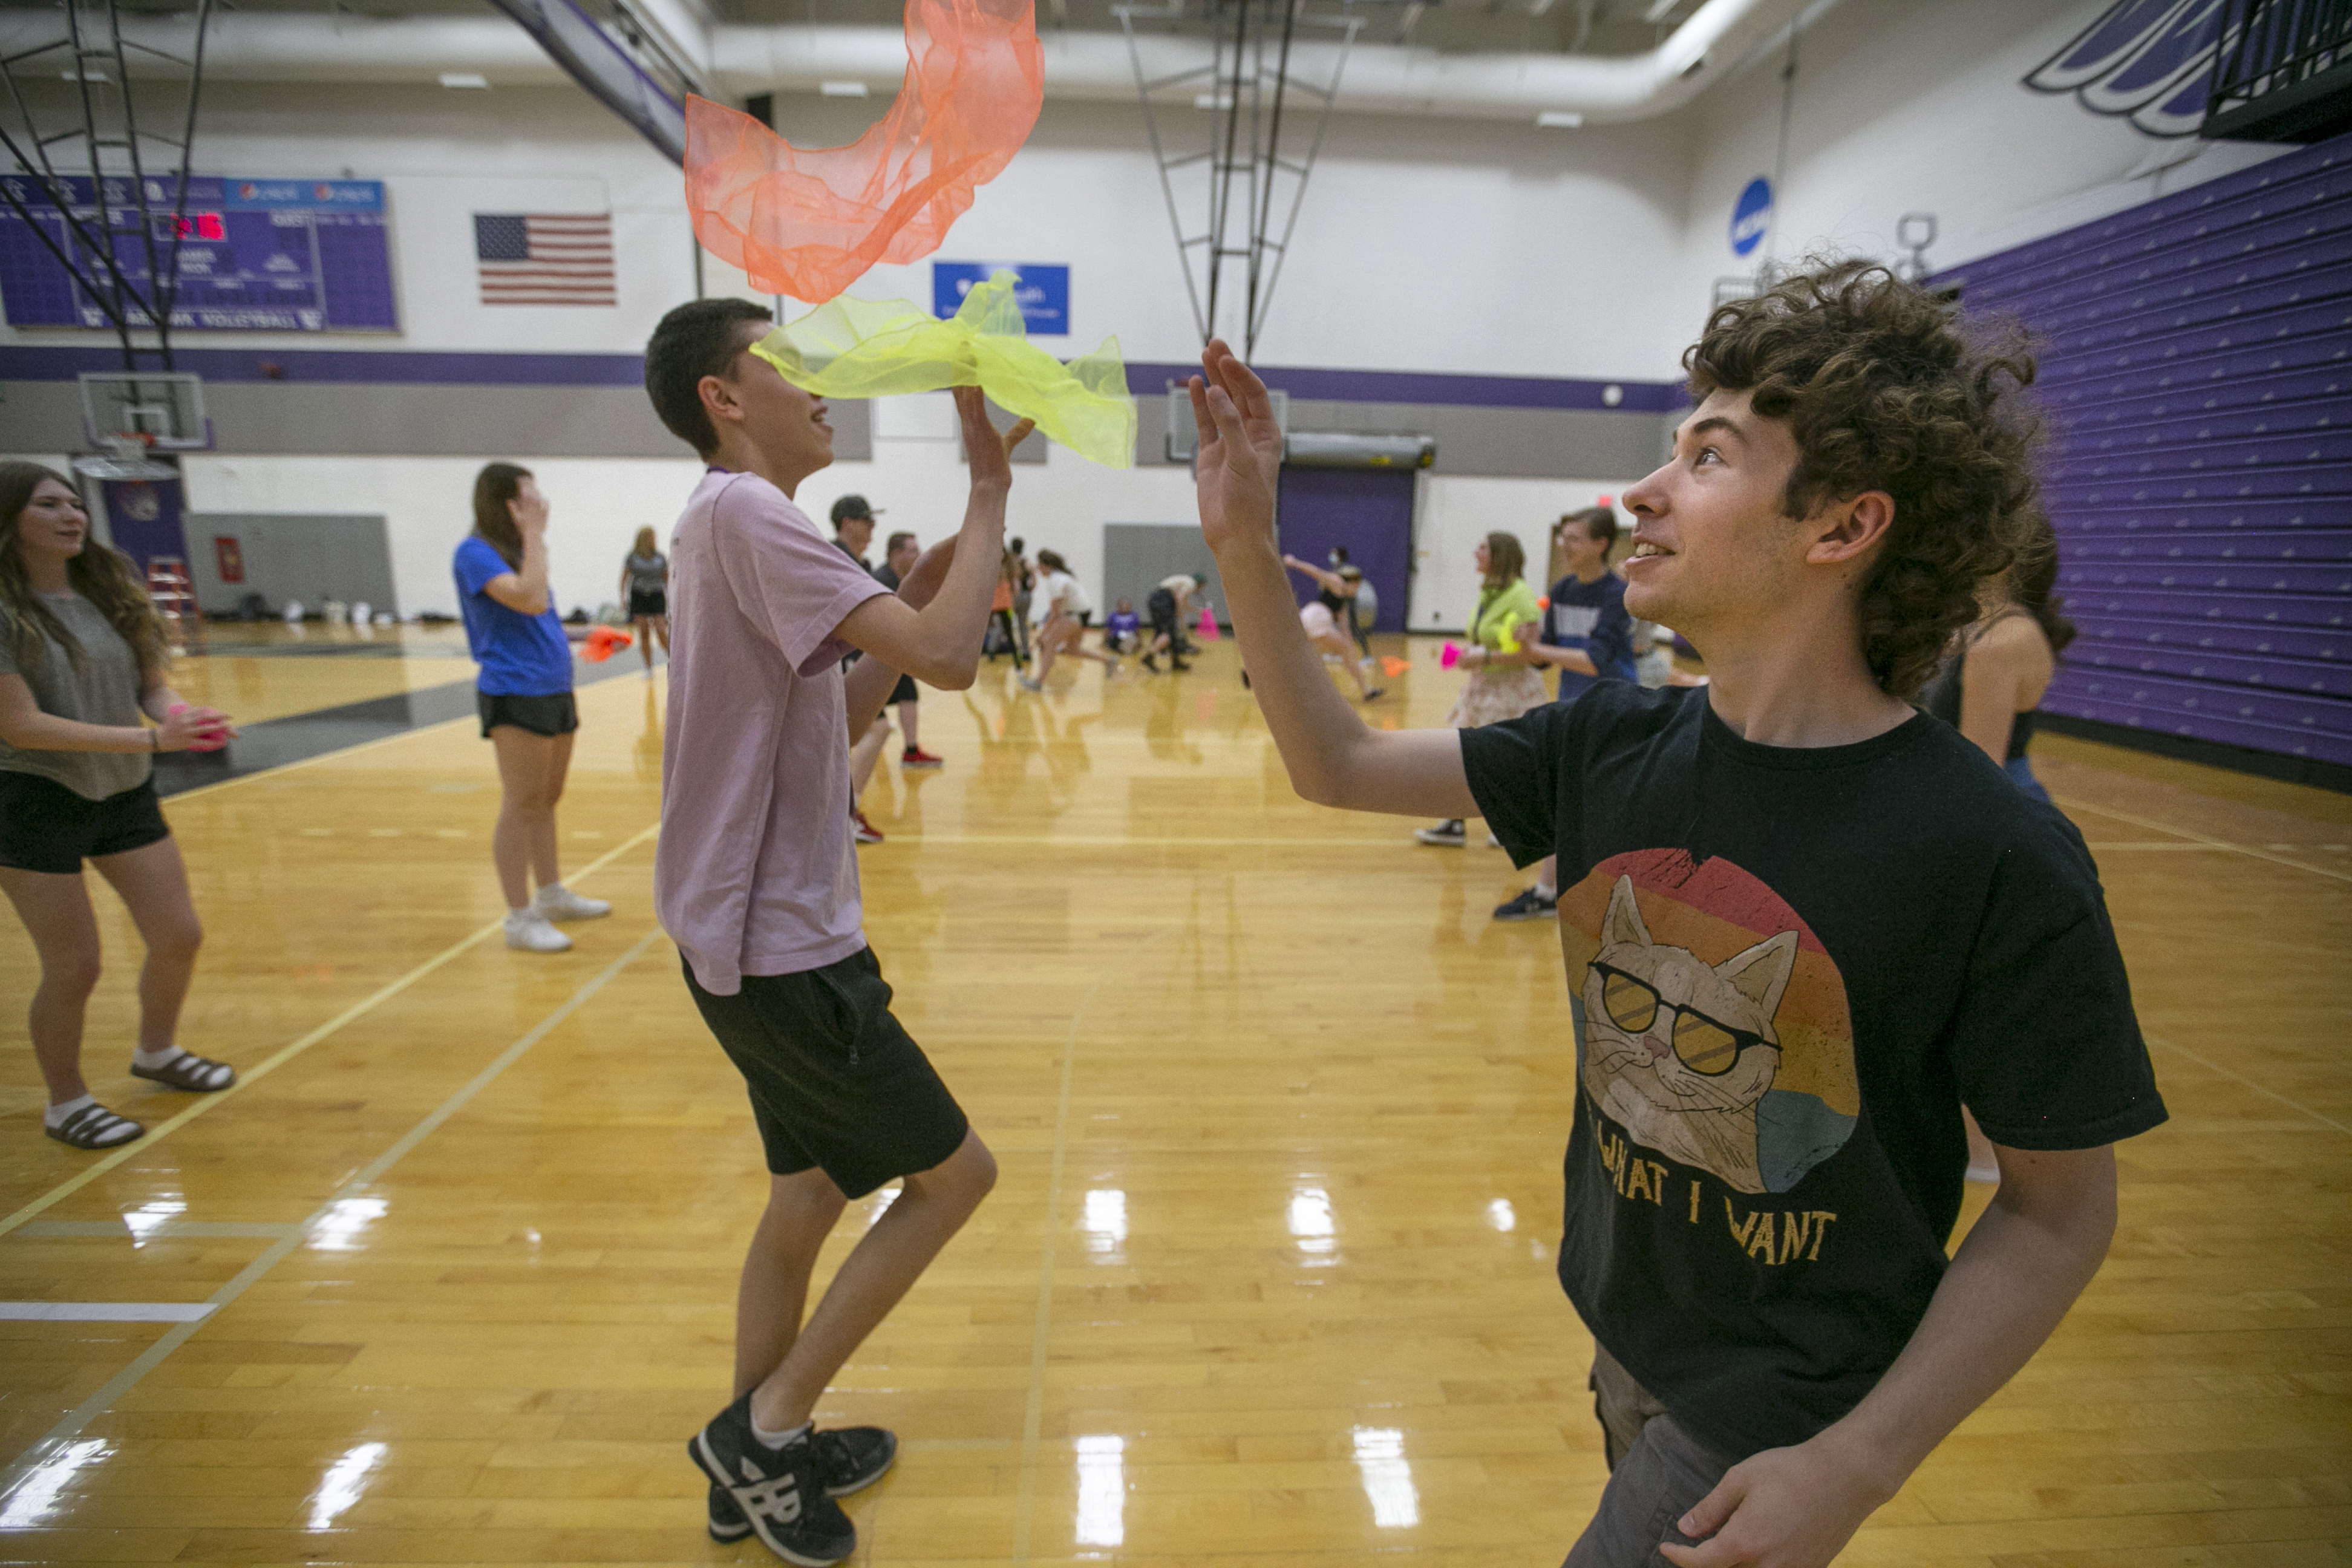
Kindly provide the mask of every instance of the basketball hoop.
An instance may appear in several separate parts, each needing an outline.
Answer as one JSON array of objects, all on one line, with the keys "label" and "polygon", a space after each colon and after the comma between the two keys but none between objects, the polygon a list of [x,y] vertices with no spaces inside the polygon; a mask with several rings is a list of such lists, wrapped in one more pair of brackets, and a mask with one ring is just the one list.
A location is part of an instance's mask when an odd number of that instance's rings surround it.
[{"label": "basketball hoop", "polygon": [[145,432],[129,432],[106,436],[100,443],[107,448],[105,455],[76,457],[71,464],[79,473],[104,481],[163,480],[179,479],[179,469],[148,455],[155,437]]}]

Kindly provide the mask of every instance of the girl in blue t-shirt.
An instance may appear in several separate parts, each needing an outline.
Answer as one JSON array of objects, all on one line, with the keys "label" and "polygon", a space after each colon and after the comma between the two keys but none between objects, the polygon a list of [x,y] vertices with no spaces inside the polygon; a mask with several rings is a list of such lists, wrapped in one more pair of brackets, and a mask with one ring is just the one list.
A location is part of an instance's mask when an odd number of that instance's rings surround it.
[{"label": "girl in blue t-shirt", "polygon": [[454,570],[469,648],[478,667],[478,700],[482,734],[494,743],[502,785],[501,807],[493,837],[493,858],[509,908],[504,932],[509,947],[536,952],[562,952],[573,943],[554,923],[608,915],[609,902],[580,897],[562,887],[558,864],[555,807],[562,793],[577,726],[570,644],[551,602],[544,533],[550,510],[530,472],[512,463],[491,462],[478,473],[473,491],[474,530],[455,552]]}]

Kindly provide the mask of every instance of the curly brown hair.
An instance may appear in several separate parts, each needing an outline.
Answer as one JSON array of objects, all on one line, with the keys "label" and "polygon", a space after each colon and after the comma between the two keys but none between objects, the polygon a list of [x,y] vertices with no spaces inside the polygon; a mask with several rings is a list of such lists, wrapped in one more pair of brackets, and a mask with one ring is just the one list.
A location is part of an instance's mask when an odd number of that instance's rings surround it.
[{"label": "curly brown hair", "polygon": [[1963,330],[1952,306],[1875,264],[1837,260],[1785,279],[1759,296],[1719,306],[1683,361],[1695,398],[1718,390],[1748,393],[1757,415],[1788,421],[1800,453],[1782,501],[1787,515],[1802,519],[1826,501],[1881,489],[1895,500],[1895,518],[1860,595],[1861,635],[1869,668],[1885,690],[1909,700],[1932,675],[1955,635],[1979,615],[1978,588],[2029,552],[2041,514],[2034,462],[2041,437],[2041,419],[2023,393],[2036,372],[2021,333],[2012,327],[1980,342]]}]

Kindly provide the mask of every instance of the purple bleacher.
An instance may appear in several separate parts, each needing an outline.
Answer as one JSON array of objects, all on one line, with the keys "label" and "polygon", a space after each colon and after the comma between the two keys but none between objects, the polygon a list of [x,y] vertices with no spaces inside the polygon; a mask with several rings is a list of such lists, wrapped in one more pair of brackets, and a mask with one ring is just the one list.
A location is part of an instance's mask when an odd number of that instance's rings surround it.
[{"label": "purple bleacher", "polygon": [[2016,318],[2035,336],[2036,395],[2051,423],[2042,497],[2061,536],[2060,591],[2081,629],[2042,704],[2046,711],[2142,731],[2352,766],[2352,137],[2342,137],[1956,268],[1936,280],[1959,289],[1972,316]]}]

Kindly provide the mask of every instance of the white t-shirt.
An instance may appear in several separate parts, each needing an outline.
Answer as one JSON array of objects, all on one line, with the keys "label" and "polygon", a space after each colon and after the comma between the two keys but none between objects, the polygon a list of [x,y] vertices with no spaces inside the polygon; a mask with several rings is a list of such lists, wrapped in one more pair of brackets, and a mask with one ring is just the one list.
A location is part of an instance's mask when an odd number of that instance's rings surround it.
[{"label": "white t-shirt", "polygon": [[1032,600],[1033,623],[1042,625],[1049,616],[1054,606],[1058,604],[1065,614],[1074,619],[1093,610],[1092,603],[1073,575],[1068,574],[1050,571],[1041,574]]}]

